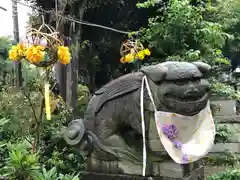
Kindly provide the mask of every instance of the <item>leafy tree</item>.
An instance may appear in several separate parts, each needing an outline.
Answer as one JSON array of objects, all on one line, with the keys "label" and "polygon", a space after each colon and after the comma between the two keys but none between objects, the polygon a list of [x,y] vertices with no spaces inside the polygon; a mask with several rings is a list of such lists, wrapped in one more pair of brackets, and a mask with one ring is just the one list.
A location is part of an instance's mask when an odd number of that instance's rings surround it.
[{"label": "leafy tree", "polygon": [[[159,15],[149,19],[149,27],[143,30],[143,39],[149,43],[151,47],[153,47],[155,52],[154,57],[164,60],[174,60],[174,59],[191,61],[200,60],[204,61],[213,65],[217,64],[222,63],[228,63],[222,54],[221,48],[225,45],[225,41],[233,37],[224,31],[222,25],[218,22],[213,22],[205,18],[205,16],[208,12],[204,5],[195,6],[191,4],[190,0],[171,0],[166,8],[157,10],[159,11]],[[140,4],[139,7],[147,7]]]},{"label": "leafy tree", "polygon": [[8,38],[4,37],[0,37],[0,54],[1,60],[0,58],[1,62],[2,60],[7,59],[7,48],[9,47],[9,43],[10,43]]},{"label": "leafy tree", "polygon": [[[213,77],[210,79],[212,83],[212,87],[219,90],[221,87],[222,94],[228,95],[232,95],[233,89],[223,84],[218,82],[218,79],[222,68],[229,67],[230,61],[224,54],[223,50],[226,46],[228,42],[232,42],[235,35],[226,30],[229,26],[230,22],[233,18],[229,16],[229,23],[223,23],[224,12],[223,12],[216,16],[217,9],[222,9],[223,4],[220,5],[221,1],[215,3],[198,1],[197,5],[192,2],[194,1],[186,0],[170,0],[165,8],[159,8],[157,15],[149,19],[149,23],[148,27],[141,30],[143,40],[149,44],[153,52],[153,58],[146,63],[151,63],[168,60],[187,61],[203,61],[213,66]],[[148,8],[149,1],[136,5],[140,8]],[[230,8],[230,5],[226,6]]]},{"label": "leafy tree", "polygon": [[0,84],[4,84],[7,79],[6,80],[7,76],[7,72],[10,73],[12,68],[12,64],[7,61],[8,57],[7,59],[8,53],[8,49],[10,46],[11,42],[9,38],[7,37],[0,37],[0,76],[1,80]]},{"label": "leafy tree", "polygon": [[210,8],[212,14],[211,18],[215,21],[218,21],[223,27],[226,32],[233,35],[234,39],[230,41],[228,41],[226,45],[223,49],[224,54],[231,60],[232,66],[233,71],[239,63],[239,59],[240,51],[239,52],[240,44],[240,36],[239,32],[240,28],[240,19],[239,21],[240,13],[240,2],[237,0],[228,0],[224,1],[222,0],[214,7],[216,8]]},{"label": "leafy tree", "polygon": [[[87,26],[83,26],[83,31],[82,38],[87,39],[91,42],[92,46],[99,57],[100,62],[98,71],[96,73],[96,86],[98,87],[106,83],[111,79],[113,79],[121,75],[129,72],[133,69],[133,65],[130,64],[126,65],[127,64],[122,65],[119,60],[120,60],[120,55],[119,50],[122,42],[128,38],[128,34],[123,34],[111,31],[104,29]],[[87,10],[84,16],[84,20],[95,23],[122,30],[127,32],[136,31],[140,28],[147,25],[149,15],[154,15],[155,13],[154,8],[144,9],[137,9],[136,6],[137,0],[127,1],[128,0],[118,1],[114,0],[107,4],[103,4],[99,6],[93,6]],[[161,4],[158,5],[161,6]]]}]

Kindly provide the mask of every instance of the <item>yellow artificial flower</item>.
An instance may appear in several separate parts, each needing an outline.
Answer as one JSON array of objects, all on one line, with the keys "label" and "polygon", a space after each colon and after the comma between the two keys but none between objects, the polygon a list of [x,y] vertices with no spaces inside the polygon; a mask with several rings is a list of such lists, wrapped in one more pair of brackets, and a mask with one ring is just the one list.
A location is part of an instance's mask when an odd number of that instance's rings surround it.
[{"label": "yellow artificial flower", "polygon": [[14,61],[16,61],[20,59],[19,55],[18,54],[17,50],[13,49],[9,50],[9,58]]},{"label": "yellow artificial flower", "polygon": [[58,57],[59,61],[63,64],[69,64],[71,59],[71,55],[68,47],[63,46],[59,46],[58,49]]},{"label": "yellow artificial flower", "polygon": [[120,62],[124,64],[125,62],[125,58],[123,56],[120,60]]},{"label": "yellow artificial flower", "polygon": [[26,59],[31,63],[38,63],[42,61],[43,61],[45,53],[44,51],[44,47],[42,46],[34,46],[36,45],[32,46],[28,48],[27,47],[26,54]]},{"label": "yellow artificial flower", "polygon": [[14,61],[18,61],[19,60],[24,56],[25,50],[24,45],[22,44],[17,44],[19,45],[12,46],[12,47],[9,51],[9,58]]},{"label": "yellow artificial flower", "polygon": [[151,54],[150,50],[147,48],[144,50],[143,50],[145,55],[148,56],[152,55]]},{"label": "yellow artificial flower", "polygon": [[22,44],[18,44],[17,47],[19,56],[23,57],[25,54],[26,49],[25,48],[24,44],[20,43]]},{"label": "yellow artificial flower", "polygon": [[131,54],[127,54],[124,59],[125,62],[130,63],[134,61],[135,59],[135,55],[130,53]]},{"label": "yellow artificial flower", "polygon": [[145,56],[145,55],[144,51],[139,51],[137,54],[138,59],[143,60]]}]

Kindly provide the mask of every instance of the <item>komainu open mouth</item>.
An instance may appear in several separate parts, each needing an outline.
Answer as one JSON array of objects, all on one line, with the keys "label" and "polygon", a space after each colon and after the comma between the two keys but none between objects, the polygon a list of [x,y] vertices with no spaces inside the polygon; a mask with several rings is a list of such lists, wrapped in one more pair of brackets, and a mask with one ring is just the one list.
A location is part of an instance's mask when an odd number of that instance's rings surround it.
[{"label": "komainu open mouth", "polygon": [[204,96],[200,97],[191,97],[182,99],[182,98],[171,97],[169,96],[165,97],[163,102],[162,102],[166,109],[168,109],[168,110],[176,113],[186,115],[190,115],[188,116],[194,115],[198,113],[203,109],[206,107],[209,98],[207,93]]}]

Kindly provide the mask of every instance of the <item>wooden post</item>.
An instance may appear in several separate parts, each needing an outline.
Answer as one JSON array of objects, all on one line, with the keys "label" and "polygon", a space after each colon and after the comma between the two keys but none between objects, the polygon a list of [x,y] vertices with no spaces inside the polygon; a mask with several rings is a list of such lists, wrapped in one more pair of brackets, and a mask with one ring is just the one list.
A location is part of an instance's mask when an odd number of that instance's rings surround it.
[{"label": "wooden post", "polygon": [[[77,97],[78,79],[78,60],[76,56],[76,54],[72,54],[74,53],[71,51],[72,55],[71,63],[68,65],[67,82],[67,103],[72,107],[73,111],[73,117],[74,119],[77,118]],[[68,45],[70,49],[71,47],[72,41],[68,40],[67,46]],[[76,42],[73,44],[77,44]],[[70,35],[72,35],[71,32]],[[78,47],[76,48],[78,49]],[[76,51],[78,52],[78,50]],[[77,52],[73,52],[75,53]]]},{"label": "wooden post", "polygon": [[[77,118],[77,114],[78,92],[78,75],[79,65],[79,61],[78,57],[79,49],[80,48],[78,43],[81,41],[81,24],[78,24],[77,31],[75,32],[73,32],[73,26],[70,27],[70,31],[69,35],[71,39],[71,42],[69,42],[69,47],[71,47],[71,44],[76,45],[76,54],[72,54],[72,58],[71,63],[69,66],[68,78],[68,82],[70,85],[69,89],[68,87],[69,92],[68,94],[69,100],[69,104],[72,106],[73,110],[73,118]],[[84,12],[84,8],[86,4],[87,1],[85,0],[81,3],[80,3],[78,8],[79,10],[79,19],[82,20]]]},{"label": "wooden post", "polygon": [[77,107],[78,91],[77,93],[78,85],[78,61],[77,63],[78,59],[75,57],[77,56],[72,56],[74,57],[71,62],[71,67],[72,65],[71,71],[72,69],[71,74],[71,78],[72,82],[71,86],[72,92],[72,97],[71,95],[72,99],[71,102],[73,110],[73,117],[76,118],[77,114]]},{"label": "wooden post", "polygon": [[[19,28],[18,19],[18,15],[17,0],[12,0],[12,12],[13,20],[13,24],[14,32],[13,30],[14,35],[14,39],[18,44],[19,42]],[[21,63],[19,62],[15,62],[14,67],[14,75],[15,73],[14,77],[15,81],[14,83],[19,89],[22,85],[22,72]]]},{"label": "wooden post", "polygon": [[[67,69],[66,65],[60,64],[62,63],[57,62],[55,66],[56,68],[56,72],[58,73],[56,73],[58,77],[56,78],[59,80],[60,92],[61,97],[66,101],[66,81],[67,73]],[[55,0],[55,18],[56,26],[55,28],[58,33],[62,32],[61,31],[62,26],[61,21],[62,20],[58,18],[59,16],[58,17],[59,9],[60,11],[62,7],[61,6],[59,2],[57,1],[59,0]],[[59,34],[59,38],[61,35],[62,34]]]},{"label": "wooden post", "polygon": [[67,69],[67,67],[66,66],[59,63],[56,65],[58,65],[60,70],[59,71],[60,81],[59,85],[60,83],[60,93],[61,97],[65,100],[63,101],[66,101],[66,87],[67,89],[66,85]]}]

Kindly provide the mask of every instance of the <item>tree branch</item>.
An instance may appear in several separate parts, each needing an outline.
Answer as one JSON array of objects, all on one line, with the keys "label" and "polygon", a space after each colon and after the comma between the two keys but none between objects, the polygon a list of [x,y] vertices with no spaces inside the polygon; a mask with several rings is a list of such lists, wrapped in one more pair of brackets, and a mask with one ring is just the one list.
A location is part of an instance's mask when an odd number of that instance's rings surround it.
[{"label": "tree branch", "polygon": [[25,93],[24,90],[21,89],[21,91],[23,94],[27,99],[31,107],[35,121],[36,121],[37,124],[38,122],[38,117],[37,119],[35,108],[36,108],[32,102],[31,101],[30,95]]}]

